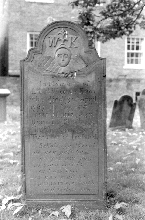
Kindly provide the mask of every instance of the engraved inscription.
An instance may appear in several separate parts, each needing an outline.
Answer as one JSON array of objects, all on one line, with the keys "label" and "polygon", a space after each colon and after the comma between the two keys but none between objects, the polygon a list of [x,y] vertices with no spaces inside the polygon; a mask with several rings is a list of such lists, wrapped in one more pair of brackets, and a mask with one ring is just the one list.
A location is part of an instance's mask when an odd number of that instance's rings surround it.
[{"label": "engraved inscription", "polygon": [[66,46],[70,48],[78,48],[78,36],[76,36],[68,35],[68,33],[65,29],[61,29],[56,36],[52,36],[54,35],[48,37],[49,41],[49,47],[57,47],[59,43],[59,46]]}]

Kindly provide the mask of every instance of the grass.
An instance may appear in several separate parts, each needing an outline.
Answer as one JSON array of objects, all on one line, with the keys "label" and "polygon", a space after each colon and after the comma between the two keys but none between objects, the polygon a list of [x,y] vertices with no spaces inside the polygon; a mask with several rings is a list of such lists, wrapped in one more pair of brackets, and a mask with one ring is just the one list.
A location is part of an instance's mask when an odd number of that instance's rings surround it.
[{"label": "grass", "polygon": [[[80,211],[75,207],[70,218],[81,220],[102,220],[109,219],[110,212],[114,212],[114,205],[118,202],[122,202],[127,203],[127,207],[123,211],[123,215],[120,213],[123,219],[128,220],[145,220],[145,130],[141,130],[140,127],[138,109],[136,112],[133,124],[134,128],[129,130],[112,130],[108,128],[111,114],[111,108],[107,108],[107,136],[108,158],[108,212],[92,211]],[[7,196],[16,196],[20,194],[21,176],[20,166],[21,154],[20,131],[20,107],[8,106],[7,111],[7,123],[0,123],[0,202]],[[19,219],[24,220],[29,219],[40,220],[49,219],[53,220],[60,219],[67,219],[62,212],[58,218],[55,216],[49,216],[52,210],[47,207],[34,207],[26,209],[24,215],[16,218],[12,214],[16,208],[16,207],[10,210],[6,209],[0,212],[0,220],[8,220]],[[113,196],[111,196],[113,192]]]}]

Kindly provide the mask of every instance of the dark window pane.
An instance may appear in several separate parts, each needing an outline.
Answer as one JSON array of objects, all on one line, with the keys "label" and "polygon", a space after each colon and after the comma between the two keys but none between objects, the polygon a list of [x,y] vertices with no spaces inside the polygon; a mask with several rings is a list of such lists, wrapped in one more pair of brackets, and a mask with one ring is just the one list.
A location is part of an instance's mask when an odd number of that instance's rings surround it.
[{"label": "dark window pane", "polygon": [[130,50],[130,45],[127,45],[127,50]]},{"label": "dark window pane", "polygon": [[133,46],[132,44],[131,50],[134,50],[135,48],[134,44]]},{"label": "dark window pane", "polygon": [[127,38],[127,43],[130,43],[130,38]]}]

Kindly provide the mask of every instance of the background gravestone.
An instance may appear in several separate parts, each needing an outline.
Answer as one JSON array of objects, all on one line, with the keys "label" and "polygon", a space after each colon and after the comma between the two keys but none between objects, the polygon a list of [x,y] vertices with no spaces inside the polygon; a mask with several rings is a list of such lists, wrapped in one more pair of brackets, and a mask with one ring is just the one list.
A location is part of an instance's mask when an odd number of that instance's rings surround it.
[{"label": "background gravestone", "polygon": [[140,97],[138,101],[139,112],[140,116],[140,120],[141,128],[145,129],[145,88],[142,92]]},{"label": "background gravestone", "polygon": [[78,207],[104,208],[105,204],[106,158],[106,132],[105,77],[105,60],[98,57],[96,50],[89,48],[87,38],[84,32],[80,27],[73,23],[64,21],[62,22],[55,22],[45,28],[41,33],[39,37],[37,48],[30,50],[27,58],[21,62],[21,69],[22,95],[21,100],[22,122],[22,141],[23,173],[25,177],[24,187],[26,199],[28,203],[36,202],[37,203],[47,202],[64,204],[77,203]]},{"label": "background gravestone", "polygon": [[136,105],[136,103],[133,103],[133,98],[127,95],[123,95],[119,100],[120,101],[116,100],[114,101],[114,105],[113,107],[112,114],[111,118],[110,127],[122,128],[132,128],[133,119],[135,111]]},{"label": "background gravestone", "polygon": [[0,122],[5,122],[6,120],[6,108],[7,110],[6,105],[6,96],[7,98],[10,94],[10,91],[7,89],[0,89]]}]

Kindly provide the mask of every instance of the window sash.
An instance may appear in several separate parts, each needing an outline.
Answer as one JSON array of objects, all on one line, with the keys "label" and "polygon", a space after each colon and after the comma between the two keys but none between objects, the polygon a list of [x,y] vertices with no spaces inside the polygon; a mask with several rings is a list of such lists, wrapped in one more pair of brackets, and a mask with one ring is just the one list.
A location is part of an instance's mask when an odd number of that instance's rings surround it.
[{"label": "window sash", "polygon": [[37,46],[37,39],[39,35],[39,32],[30,32],[28,33],[27,34],[27,53],[28,51],[28,50]]},{"label": "window sash", "polygon": [[144,52],[143,54],[144,45],[145,41],[144,43],[144,38],[134,37],[127,37],[126,44],[126,64],[129,65],[141,65],[143,64]]},{"label": "window sash", "polygon": [[127,53],[127,64],[142,64],[142,62],[143,54],[141,53],[134,53],[130,52],[132,53],[128,52]]}]

